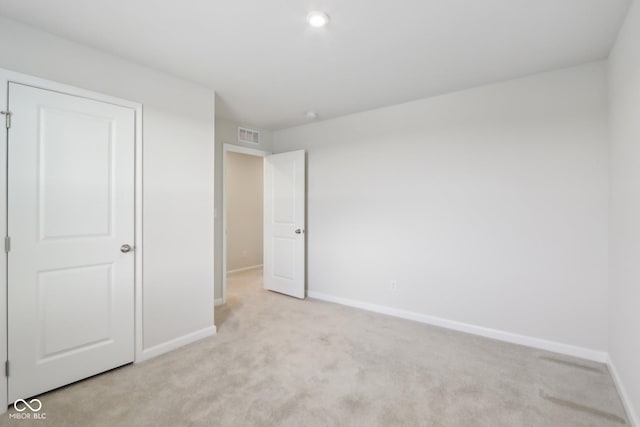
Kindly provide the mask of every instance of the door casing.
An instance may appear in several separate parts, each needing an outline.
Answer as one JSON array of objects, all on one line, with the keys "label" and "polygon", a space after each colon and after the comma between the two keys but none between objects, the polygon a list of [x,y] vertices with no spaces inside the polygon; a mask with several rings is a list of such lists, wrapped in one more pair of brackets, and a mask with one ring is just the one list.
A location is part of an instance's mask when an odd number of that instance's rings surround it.
[{"label": "door casing", "polygon": [[[142,228],[142,211],[143,207],[142,198],[142,135],[142,104],[55,82],[0,68],[0,110],[6,111],[8,103],[8,84],[12,82],[86,98],[131,108],[135,111],[135,210],[134,214],[135,220],[134,285],[135,305],[134,328],[135,342],[134,346],[135,362],[141,361],[143,356],[142,299],[142,280],[143,274],[142,267],[143,251]],[[7,233],[7,146],[9,134],[2,115],[0,119],[0,139],[3,145],[0,151],[0,222],[3,232],[0,236],[3,240]],[[0,258],[0,363],[8,358],[7,345],[7,254]],[[7,377],[0,374],[0,414],[6,412],[8,404],[7,388],[8,384]]]}]

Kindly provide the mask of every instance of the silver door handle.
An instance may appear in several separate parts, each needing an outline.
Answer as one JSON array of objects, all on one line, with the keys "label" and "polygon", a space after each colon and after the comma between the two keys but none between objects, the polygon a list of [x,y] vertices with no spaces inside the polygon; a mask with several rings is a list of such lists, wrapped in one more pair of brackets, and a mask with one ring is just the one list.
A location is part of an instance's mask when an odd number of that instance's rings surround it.
[{"label": "silver door handle", "polygon": [[299,228],[295,230],[295,233],[298,234],[302,234],[304,231],[301,229]]},{"label": "silver door handle", "polygon": [[127,253],[134,249],[133,248],[132,246],[128,244],[123,244],[120,249],[122,253]]}]

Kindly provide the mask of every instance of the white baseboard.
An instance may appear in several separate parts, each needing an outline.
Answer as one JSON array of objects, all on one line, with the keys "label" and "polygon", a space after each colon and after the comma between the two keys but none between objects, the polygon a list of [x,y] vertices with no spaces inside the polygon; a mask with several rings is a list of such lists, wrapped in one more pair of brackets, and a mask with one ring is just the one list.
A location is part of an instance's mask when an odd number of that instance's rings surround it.
[{"label": "white baseboard", "polygon": [[263,268],[263,264],[258,264],[260,265],[255,265],[241,268],[227,271],[227,275],[238,273],[251,270]]},{"label": "white baseboard", "polygon": [[359,301],[345,298],[337,297],[308,290],[307,295],[311,298],[353,307],[436,326],[467,333],[525,346],[531,347],[602,363],[606,363],[608,359],[606,352],[566,344],[494,329],[474,325],[442,318]]},{"label": "white baseboard", "polygon": [[176,349],[186,345],[216,334],[217,330],[216,326],[214,325],[166,342],[143,350],[141,354],[136,355],[135,364],[152,358]]},{"label": "white baseboard", "polygon": [[224,304],[225,302],[223,298],[218,298],[214,300],[214,306],[219,306]]},{"label": "white baseboard", "polygon": [[627,417],[631,427],[640,427],[640,419],[634,408],[614,363],[610,356],[607,359],[607,365],[610,373],[613,379],[621,399],[627,415]]}]

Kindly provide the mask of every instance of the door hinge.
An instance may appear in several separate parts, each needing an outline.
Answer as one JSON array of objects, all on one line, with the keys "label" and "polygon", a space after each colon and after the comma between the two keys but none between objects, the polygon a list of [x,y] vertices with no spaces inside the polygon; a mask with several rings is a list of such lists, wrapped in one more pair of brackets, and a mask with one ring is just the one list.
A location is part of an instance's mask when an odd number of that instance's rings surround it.
[{"label": "door hinge", "polygon": [[8,236],[6,236],[5,239],[5,252],[8,253],[10,252],[11,248],[11,238]]},{"label": "door hinge", "polygon": [[1,111],[0,114],[4,115],[5,117],[6,127],[8,130],[11,126],[11,120],[12,112],[8,111]]},{"label": "door hinge", "polygon": [[9,362],[10,361],[6,360],[5,365],[5,376],[8,377],[9,375]]}]

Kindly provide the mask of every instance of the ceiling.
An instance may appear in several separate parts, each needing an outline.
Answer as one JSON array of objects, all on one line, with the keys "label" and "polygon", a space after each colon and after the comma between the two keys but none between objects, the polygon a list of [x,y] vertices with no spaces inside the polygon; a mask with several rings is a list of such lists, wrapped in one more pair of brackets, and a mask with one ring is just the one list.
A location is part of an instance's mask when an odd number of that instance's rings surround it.
[{"label": "ceiling", "polygon": [[[119,55],[215,89],[218,95],[217,116],[269,129],[279,129],[306,123],[305,111],[313,110],[323,119],[408,101],[471,87],[606,58],[631,0],[251,0],[0,0],[0,14],[64,37]],[[324,10],[330,17],[329,26],[321,29],[310,28],[305,21],[310,10]]]}]

